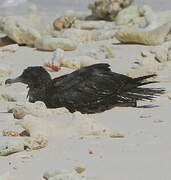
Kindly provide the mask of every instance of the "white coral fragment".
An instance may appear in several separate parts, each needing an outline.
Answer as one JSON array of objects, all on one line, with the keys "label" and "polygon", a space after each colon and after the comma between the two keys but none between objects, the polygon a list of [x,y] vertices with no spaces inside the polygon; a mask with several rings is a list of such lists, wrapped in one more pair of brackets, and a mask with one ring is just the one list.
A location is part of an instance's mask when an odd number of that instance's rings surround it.
[{"label": "white coral fragment", "polygon": [[87,115],[84,115],[78,112],[73,113],[75,114],[67,114],[67,116],[64,114],[58,115],[56,120],[53,120],[45,118],[40,118],[29,115],[25,116],[23,121],[17,124],[19,124],[29,133],[31,137],[45,137],[61,135],[71,136],[74,135],[81,135],[94,136],[105,135],[109,134],[109,130],[105,127],[101,123],[94,119],[93,119]]},{"label": "white coral fragment", "polygon": [[0,21],[0,30],[5,34],[11,39],[17,43],[20,44],[33,45],[35,40],[39,37],[40,37],[40,33],[34,28],[34,23],[25,18],[20,16],[6,16],[8,17],[1,18]]},{"label": "white coral fragment", "polygon": [[18,50],[19,46],[18,44],[11,44],[13,45],[8,45],[1,48],[2,51],[6,51],[14,53]]},{"label": "white coral fragment", "polygon": [[129,27],[123,28],[119,30],[118,31],[115,35],[116,39],[120,41],[120,42],[127,43],[136,43],[148,45],[159,45],[163,44],[166,40],[169,33],[170,33],[171,27],[171,23],[167,23],[167,24],[162,25],[152,30],[148,30],[137,28]]},{"label": "white coral fragment", "polygon": [[31,146],[33,150],[37,150],[45,147],[48,145],[48,141],[47,138],[39,135],[39,136],[34,137],[31,141]]},{"label": "white coral fragment", "polygon": [[92,15],[101,19],[110,20],[115,20],[116,15],[123,9],[129,6],[133,1],[134,0],[97,0],[93,3],[90,3],[88,7],[92,11]]},{"label": "white coral fragment", "polygon": [[13,153],[24,151],[24,150],[29,149],[31,148],[30,144],[29,144],[26,142],[21,138],[11,138],[7,137],[9,138],[2,139],[0,143],[0,156],[5,156],[9,155]]},{"label": "white coral fragment", "polygon": [[[13,114],[16,119],[22,119],[25,115],[30,114],[31,114],[35,116],[40,116],[46,113],[48,116],[48,112],[46,110],[46,105],[42,102],[38,101],[35,103],[28,103],[28,102],[24,104],[16,104],[16,106],[12,108],[12,109]],[[11,109],[9,109],[10,110],[11,112]]]},{"label": "white coral fragment", "polygon": [[60,48],[66,51],[71,51],[76,49],[77,47],[77,43],[69,39],[65,38],[55,38],[48,36],[44,36],[37,38],[34,44],[35,47],[40,50],[54,51],[55,50],[58,48]]},{"label": "white coral fragment", "polygon": [[21,126],[29,133],[31,137],[41,137],[54,136],[56,133],[56,124],[48,120],[32,116],[33,115],[27,115],[23,118],[25,119],[21,122]]},{"label": "white coral fragment", "polygon": [[52,64],[53,64],[59,67],[65,67],[73,69],[81,68],[82,67],[91,65],[99,62],[99,61],[89,56],[76,56],[74,57],[64,56],[64,52],[60,49],[57,49],[53,54],[52,60]]},{"label": "white coral fragment", "polygon": [[25,102],[27,103],[22,104],[18,103],[15,105],[11,107],[9,104],[8,108],[8,112],[12,112],[14,117],[17,119],[21,119],[25,117],[24,116],[28,115],[32,115],[36,117],[48,117],[54,115],[69,113],[69,111],[65,108],[48,109],[47,109],[45,104],[43,102],[39,101],[38,101],[34,103]]}]

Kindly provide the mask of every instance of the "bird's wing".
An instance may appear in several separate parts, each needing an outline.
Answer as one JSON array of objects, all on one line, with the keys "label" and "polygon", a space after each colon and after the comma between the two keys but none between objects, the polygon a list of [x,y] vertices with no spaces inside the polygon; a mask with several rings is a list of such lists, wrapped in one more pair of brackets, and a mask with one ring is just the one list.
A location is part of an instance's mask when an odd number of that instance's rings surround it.
[{"label": "bird's wing", "polygon": [[66,102],[70,104],[79,104],[79,105],[83,103],[85,105],[99,100],[100,101],[104,99],[104,98],[113,94],[117,94],[118,91],[124,86],[125,82],[125,81],[119,79],[117,73],[113,73],[110,69],[108,64],[104,64],[100,63],[102,64],[97,64],[83,68],[73,72],[73,73],[62,76],[53,80],[54,82],[54,87],[56,90],[57,95],[58,93],[58,98],[61,98],[61,101]]}]

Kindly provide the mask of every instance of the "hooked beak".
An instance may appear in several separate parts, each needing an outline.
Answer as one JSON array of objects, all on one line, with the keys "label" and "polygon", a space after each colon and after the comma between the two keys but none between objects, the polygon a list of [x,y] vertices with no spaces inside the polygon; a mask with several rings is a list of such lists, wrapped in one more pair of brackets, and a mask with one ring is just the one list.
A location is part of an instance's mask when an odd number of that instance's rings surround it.
[{"label": "hooked beak", "polygon": [[11,79],[7,79],[5,82],[5,85],[11,84],[19,82],[23,82],[23,80],[19,75],[19,77]]}]

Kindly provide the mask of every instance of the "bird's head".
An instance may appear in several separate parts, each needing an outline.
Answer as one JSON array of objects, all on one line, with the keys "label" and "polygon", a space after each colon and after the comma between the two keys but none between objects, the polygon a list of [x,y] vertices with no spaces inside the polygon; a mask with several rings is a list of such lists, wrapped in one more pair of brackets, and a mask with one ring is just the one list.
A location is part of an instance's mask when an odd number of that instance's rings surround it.
[{"label": "bird's head", "polygon": [[11,79],[7,79],[5,82],[5,84],[10,84],[20,82],[28,85],[28,87],[37,87],[42,85],[51,80],[50,74],[42,67],[40,66],[33,66],[26,68],[21,75],[15,78]]}]

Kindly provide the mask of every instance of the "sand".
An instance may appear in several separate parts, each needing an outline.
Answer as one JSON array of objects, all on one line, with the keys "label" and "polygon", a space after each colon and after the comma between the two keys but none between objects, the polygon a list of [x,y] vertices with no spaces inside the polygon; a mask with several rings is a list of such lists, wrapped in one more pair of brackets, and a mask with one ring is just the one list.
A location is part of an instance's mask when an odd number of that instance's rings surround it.
[{"label": "sand", "polygon": [[[168,98],[171,88],[171,77],[169,68],[164,70],[158,70],[158,80],[161,80],[161,83],[152,86],[166,88],[167,92],[166,94],[156,98],[153,102],[139,102],[140,105],[154,104],[158,106],[153,108],[137,108],[117,107],[103,113],[90,115],[90,117],[97,120],[114,134],[120,133],[125,136],[121,138],[113,138],[109,136],[82,136],[78,134],[60,133],[56,136],[52,136],[48,137],[48,146],[45,148],[28,152],[21,152],[10,155],[6,157],[0,157],[0,175],[9,172],[10,176],[10,180],[42,180],[44,172],[52,168],[70,170],[77,166],[86,168],[82,175],[89,178],[97,180],[158,180],[171,180],[171,175],[170,171],[171,163],[171,125],[170,116],[171,102]],[[52,52],[38,51],[32,48],[22,46],[14,53],[7,53],[4,58],[0,58],[0,63],[4,63],[12,68],[12,73],[9,77],[14,77],[20,74],[26,66],[41,65],[52,58]],[[142,51],[150,51],[151,47],[140,45],[122,45],[114,44],[114,59],[105,59],[101,56],[101,62],[106,62],[110,64],[113,71],[126,74],[130,71],[134,63],[139,59]],[[8,129],[20,131],[23,129],[18,125],[14,125],[18,120],[14,119],[11,113],[7,113],[7,106],[12,102],[0,102],[0,136],[2,139],[2,129]],[[25,85],[21,84],[16,84],[8,87],[0,86],[0,94],[6,94],[16,97],[18,103],[22,103],[26,101],[27,89]],[[85,55],[94,48],[100,45],[107,44],[117,43],[117,41],[113,40],[107,40],[84,44],[79,46],[76,51],[66,52],[67,55]],[[64,1],[59,1],[59,7],[55,8],[60,11],[61,6],[65,10],[73,8],[81,10],[85,10],[89,1],[74,0],[73,4],[69,1]],[[138,1],[134,2],[142,4],[148,3],[156,10],[168,10],[171,4],[169,0],[162,1],[162,0]],[[51,73],[52,77],[56,77],[74,70],[63,68],[58,72]],[[48,4],[46,0],[42,0],[42,9]],[[6,14],[10,13],[7,8],[2,12]],[[18,12],[16,7],[13,12]],[[54,7],[51,8],[54,14]],[[53,1],[51,5],[55,2]]]}]

